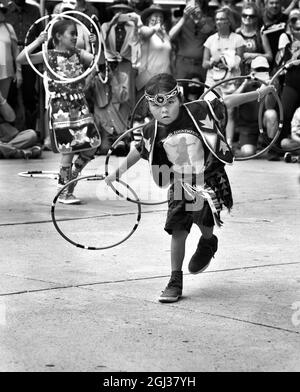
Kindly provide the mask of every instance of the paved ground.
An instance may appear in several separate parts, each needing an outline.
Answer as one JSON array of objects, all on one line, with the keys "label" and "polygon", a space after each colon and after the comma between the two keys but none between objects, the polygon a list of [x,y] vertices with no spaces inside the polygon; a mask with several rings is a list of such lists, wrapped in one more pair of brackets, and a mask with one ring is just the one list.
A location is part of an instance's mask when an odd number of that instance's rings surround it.
[{"label": "paved ground", "polygon": [[[0,371],[47,371],[137,372],[148,371],[196,372],[207,371],[300,371],[300,278],[299,237],[300,233],[298,165],[267,161],[262,159],[236,163],[228,169],[236,204],[230,215],[223,213],[224,227],[216,230],[219,241],[219,250],[209,268],[202,275],[192,276],[187,271],[187,263],[194,250],[199,234],[194,228],[188,240],[184,270],[184,297],[176,304],[159,304],[157,297],[168,281],[169,267],[169,236],[163,232],[165,205],[143,207],[142,221],[138,229],[128,241],[112,249],[93,251],[78,249],[58,235],[51,221],[50,208],[56,188],[56,180],[23,178],[17,173],[29,170],[57,170],[58,156],[49,152],[36,161],[0,160],[0,238],[1,242],[0,263]],[[120,212],[119,231],[131,222],[136,206],[127,202],[115,201],[97,207],[105,214],[104,205],[109,205],[109,212]],[[158,192],[150,185],[146,163],[140,162],[138,168],[138,175],[131,173],[130,184],[144,196]],[[103,173],[103,157],[99,157],[86,169],[85,174]],[[115,228],[109,231],[110,225],[104,227],[112,236],[116,231],[116,216],[106,214],[105,219]],[[82,241],[89,239],[89,219],[81,229]],[[86,208],[94,208],[92,195],[86,194],[88,201]]]}]

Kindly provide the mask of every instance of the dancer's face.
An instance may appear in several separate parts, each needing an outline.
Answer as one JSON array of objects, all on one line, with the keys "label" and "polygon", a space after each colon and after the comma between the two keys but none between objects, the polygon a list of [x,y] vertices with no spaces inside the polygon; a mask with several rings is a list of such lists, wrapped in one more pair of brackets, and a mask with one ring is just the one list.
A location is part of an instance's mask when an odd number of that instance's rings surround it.
[{"label": "dancer's face", "polygon": [[176,96],[171,98],[167,101],[165,105],[161,106],[156,104],[156,103],[150,101],[149,104],[149,108],[151,113],[157,121],[165,125],[169,125],[171,123],[176,120],[179,114],[180,106],[180,101],[178,97],[179,96]]},{"label": "dancer's face", "polygon": [[69,25],[66,29],[63,34],[59,35],[58,36],[58,40],[61,47],[62,48],[67,50],[74,49],[75,46],[77,41],[77,31],[75,26],[73,25]]}]

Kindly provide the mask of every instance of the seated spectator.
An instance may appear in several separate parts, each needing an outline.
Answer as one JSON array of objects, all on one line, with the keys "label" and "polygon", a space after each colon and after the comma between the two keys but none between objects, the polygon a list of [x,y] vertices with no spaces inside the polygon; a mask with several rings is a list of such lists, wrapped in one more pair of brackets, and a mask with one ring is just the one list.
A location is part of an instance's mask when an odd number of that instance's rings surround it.
[{"label": "seated spectator", "polygon": [[15,113],[11,106],[8,104],[6,99],[5,99],[0,92],[0,158],[23,158],[27,159],[32,158],[40,158],[42,152],[41,147],[37,145],[38,138],[37,134],[34,130],[30,129],[22,131],[18,131],[12,124],[15,118]]},{"label": "seated spectator", "polygon": [[[284,77],[284,82],[281,95],[281,100],[283,107],[283,113],[284,117],[283,122],[283,128],[278,141],[281,142],[281,146],[284,150],[288,150],[289,146],[289,139],[291,139],[291,123],[296,110],[300,105],[300,65],[293,65],[288,68]],[[279,65],[284,64],[291,60],[300,59],[300,10],[295,9],[290,12],[287,31],[280,36],[279,41],[279,48],[276,59]]]},{"label": "seated spectator", "polygon": [[[240,65],[243,58],[243,54],[245,45],[245,41],[240,35],[235,33],[233,29],[234,25],[231,10],[227,7],[222,7],[216,11],[215,21],[216,21],[217,32],[209,37],[204,44],[203,66],[207,71],[205,85],[212,86],[217,82],[232,77],[241,75]],[[232,109],[228,111],[228,120],[226,128],[226,136],[228,144],[232,147],[234,135],[234,110]],[[234,93],[239,85],[234,81],[221,84],[217,89],[223,95],[228,95]]]},{"label": "seated spectator", "polygon": [[259,55],[265,57],[270,63],[272,60],[272,53],[270,45],[265,35],[261,35],[259,27],[259,15],[258,10],[255,4],[248,4],[243,6],[241,14],[242,18],[241,27],[236,30],[236,33],[240,34],[245,41],[245,50],[242,65],[242,75],[248,75],[250,71],[251,65],[252,60]]},{"label": "seated spectator", "polygon": [[196,75],[191,74],[191,75],[186,76],[189,81],[188,83],[183,83],[182,90],[183,88],[183,95],[184,99],[186,102],[190,102],[196,100],[200,98],[204,91],[204,86],[203,82],[201,82],[200,78]]},{"label": "seated spectator", "polygon": [[281,143],[283,149],[288,150],[288,151],[293,150],[293,152],[286,152],[284,156],[284,160],[289,163],[290,162],[294,163],[296,162],[300,162],[300,107],[298,108],[297,108],[294,114],[291,124],[291,136],[292,137],[283,139]]},{"label": "seated spectator", "polygon": [[[236,124],[236,131],[239,136],[240,156],[248,156],[253,155],[257,152],[257,148],[259,136],[258,121],[259,104],[256,100],[239,106],[237,113]],[[278,118],[276,110],[274,109],[275,103],[271,96],[265,101],[266,109],[263,115],[263,126],[266,128],[268,137],[272,140],[278,128]],[[270,69],[268,62],[264,56],[257,56],[251,63],[251,72],[259,79],[268,82],[270,77],[269,74]],[[253,80],[245,80],[239,88],[238,92],[247,92],[254,91],[261,86],[260,82]]]},{"label": "seated spectator", "polygon": [[204,69],[202,63],[203,61],[204,43],[211,34],[215,32],[215,26],[214,19],[208,16],[208,9],[205,0],[197,0],[194,7],[188,1],[182,16],[178,21],[171,29],[169,33],[170,38],[174,45],[176,53],[175,66],[175,78],[180,79],[187,78],[188,75],[193,74],[198,76],[203,83],[206,77],[206,69]]}]

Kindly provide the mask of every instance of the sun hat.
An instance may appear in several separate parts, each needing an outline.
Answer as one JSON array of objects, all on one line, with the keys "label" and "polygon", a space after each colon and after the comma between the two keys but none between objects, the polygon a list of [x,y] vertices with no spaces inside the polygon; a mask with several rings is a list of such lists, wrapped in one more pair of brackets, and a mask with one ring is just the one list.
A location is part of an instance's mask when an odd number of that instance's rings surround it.
[{"label": "sun hat", "polygon": [[144,25],[147,19],[152,13],[159,12],[163,13],[164,17],[166,17],[170,12],[169,10],[165,9],[159,5],[157,4],[152,4],[151,6],[143,10],[141,14],[141,19]]},{"label": "sun hat", "polygon": [[128,1],[124,0],[115,0],[112,5],[108,7],[108,10],[117,11],[119,12],[123,10],[123,11],[125,10],[131,12],[135,11],[134,10],[128,3]]}]

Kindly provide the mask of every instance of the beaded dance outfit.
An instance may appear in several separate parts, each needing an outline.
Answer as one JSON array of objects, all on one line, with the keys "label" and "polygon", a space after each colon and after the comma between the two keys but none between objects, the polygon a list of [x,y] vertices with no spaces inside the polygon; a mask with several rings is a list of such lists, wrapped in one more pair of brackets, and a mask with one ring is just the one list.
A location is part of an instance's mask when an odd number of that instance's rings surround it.
[{"label": "beaded dance outfit", "polygon": [[[94,118],[90,112],[88,106],[84,93],[85,83],[82,79],[76,82],[68,83],[55,83],[55,78],[49,70],[48,74],[49,103],[50,133],[53,151],[64,153],[73,153],[97,148],[101,142],[100,134],[94,122]],[[74,78],[80,75],[85,71],[80,60],[80,50],[76,49],[73,51],[67,51],[49,50],[48,55],[48,61],[50,66],[57,74],[66,78]]]}]

